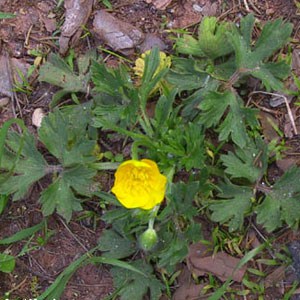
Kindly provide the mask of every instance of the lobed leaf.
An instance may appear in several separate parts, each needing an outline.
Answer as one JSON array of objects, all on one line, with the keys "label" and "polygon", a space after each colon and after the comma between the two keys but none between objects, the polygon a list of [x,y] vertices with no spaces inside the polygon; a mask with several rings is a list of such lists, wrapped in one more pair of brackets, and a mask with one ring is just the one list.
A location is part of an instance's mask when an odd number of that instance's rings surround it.
[{"label": "lobed leaf", "polygon": [[[47,168],[47,164],[40,152],[36,149],[34,137],[26,131],[22,136],[15,132],[9,132],[7,136],[5,149],[3,155],[3,168],[13,173],[0,185],[0,194],[14,194],[13,200],[18,200],[24,197],[31,185],[46,175]],[[18,153],[21,143],[23,143],[19,157],[16,162],[15,158],[18,157]]]},{"label": "lobed leaf", "polygon": [[108,230],[106,230],[102,233],[100,238],[98,242],[99,244],[99,250],[103,252],[103,257],[105,257],[117,259],[125,258],[133,254],[136,250],[137,249],[135,243],[127,238],[116,231],[112,229]]},{"label": "lobed leaf", "polygon": [[250,182],[254,182],[260,179],[266,170],[267,166],[267,151],[266,146],[260,138],[255,141],[249,141],[247,145],[243,149],[239,148],[235,148],[235,152],[234,153],[230,151],[229,153],[221,155],[220,158],[226,168],[225,171],[226,173],[231,175],[231,178],[247,178]]},{"label": "lobed leaf", "polygon": [[84,75],[76,75],[67,63],[61,58],[58,55],[51,53],[48,58],[47,62],[41,66],[39,74],[39,80],[42,81],[47,82],[53,85],[63,88],[64,91],[69,92],[86,92],[88,78]]},{"label": "lobed leaf", "polygon": [[219,57],[224,56],[232,52],[233,50],[232,46],[229,42],[226,36],[225,32],[229,32],[234,28],[231,24],[226,22],[217,24],[217,17],[204,17],[199,27],[198,33],[199,39],[199,46],[200,48],[206,56],[212,59],[215,59]]},{"label": "lobed leaf", "polygon": [[285,23],[280,19],[273,21],[267,22],[263,28],[260,36],[254,46],[252,46],[251,39],[251,31],[254,25],[254,19],[253,15],[249,15],[241,21],[241,28],[240,32],[237,31],[227,32],[227,36],[233,47],[235,53],[236,69],[243,74],[251,75],[260,79],[261,79],[267,90],[273,89],[278,91],[283,89],[283,84],[279,79],[285,78],[288,74],[289,68],[287,64],[283,62],[279,63],[267,63],[266,60],[271,57],[274,53],[276,51],[286,44],[292,32],[292,25],[289,23]]},{"label": "lobed leaf", "polygon": [[275,183],[270,192],[266,194],[266,196],[261,205],[257,206],[257,222],[265,227],[267,231],[271,232],[282,226],[283,221],[284,222],[291,227],[298,227],[300,219],[300,187],[299,183],[300,173],[300,168],[292,167]]},{"label": "lobed leaf", "polygon": [[[57,110],[53,113],[51,113],[43,119],[42,125],[38,132],[41,142],[45,145],[52,155],[53,155],[65,166],[70,166],[75,164],[86,163],[94,161],[95,159],[92,154],[96,143],[94,140],[90,140],[87,136],[86,130],[87,128],[87,121],[83,116],[80,118],[75,117],[71,118],[69,114],[64,114]],[[84,114],[84,110],[80,113]]]},{"label": "lobed leaf", "polygon": [[251,199],[253,196],[253,191],[251,187],[241,186],[236,185],[232,184],[229,180],[227,180],[219,186],[221,193],[217,194],[219,198],[223,198],[225,200],[217,200],[213,202],[209,205],[209,209],[213,211],[211,218],[214,221],[223,224],[228,222],[229,231],[234,231],[242,228],[245,216],[251,209],[252,205]]},{"label": "lobed leaf", "polygon": [[[220,124],[218,129],[219,133],[219,140],[222,141],[227,140],[230,136],[235,144],[242,148],[246,145],[248,139],[243,108],[240,103],[240,100],[237,95],[230,91],[227,91],[223,93],[215,92],[209,92],[203,100],[199,105],[199,107],[203,112],[199,119],[204,126],[208,128]],[[230,108],[223,122],[221,122],[221,119],[227,110],[228,106]]]},{"label": "lobed leaf", "polygon": [[142,260],[135,260],[130,264],[136,269],[141,270],[148,275],[146,279],[138,273],[134,272],[118,267],[114,267],[110,270],[113,276],[114,287],[119,290],[120,300],[131,300],[133,299],[138,300],[143,300],[149,291],[150,296],[150,300],[159,300],[162,294],[163,286],[161,282],[157,279],[153,273],[153,268]]}]

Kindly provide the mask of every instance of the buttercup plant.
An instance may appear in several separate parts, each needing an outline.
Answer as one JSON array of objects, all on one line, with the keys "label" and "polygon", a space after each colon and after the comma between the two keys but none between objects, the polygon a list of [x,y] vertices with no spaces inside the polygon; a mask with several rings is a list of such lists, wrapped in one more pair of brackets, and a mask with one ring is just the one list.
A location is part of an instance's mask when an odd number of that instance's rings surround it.
[{"label": "buttercup plant", "polygon": [[[240,85],[250,76],[257,78],[267,90],[284,91],[283,81],[289,74],[289,67],[285,61],[274,62],[274,54],[287,43],[292,30],[291,25],[279,20],[266,23],[256,41],[252,40],[255,18],[251,14],[241,20],[240,28],[228,22],[219,23],[216,18],[204,18],[199,28],[197,38],[187,35],[177,39],[176,51],[181,54],[170,58],[156,48],[142,55],[132,70],[122,64],[119,68],[109,68],[101,61],[95,61],[93,54],[86,58],[86,68],[79,62],[77,75],[56,56],[50,57],[49,62],[41,67],[40,80],[61,86],[62,90],[53,99],[52,105],[56,104],[60,96],[75,92],[85,92],[91,78],[94,88],[90,92],[91,101],[55,111],[45,118],[37,137],[52,156],[49,163],[36,145],[35,138],[26,132],[19,134],[9,132],[0,148],[3,155],[0,178],[0,194],[14,195],[14,200],[22,199],[33,183],[47,175],[52,175],[52,183],[42,191],[40,200],[43,214],[47,217],[56,211],[68,221],[72,218],[72,213],[85,207],[86,202],[92,197],[105,202],[105,209],[99,213],[107,226],[102,232],[96,248],[100,250],[104,262],[114,259],[112,272],[116,292],[122,300],[141,300],[148,294],[151,300],[159,300],[165,287],[161,284],[161,278],[175,281],[178,263],[184,261],[188,254],[190,245],[203,240],[200,219],[204,219],[213,227],[217,223],[233,234],[244,229],[248,217],[260,224],[268,231],[274,231],[284,224],[296,228],[300,221],[300,169],[295,167],[286,172],[281,178],[267,187],[265,177],[268,169],[270,148],[264,141],[256,110],[245,104],[244,94],[239,91]],[[123,162],[117,168],[111,193],[100,191],[99,176],[106,170],[115,170],[116,165],[101,153],[98,143],[103,134],[107,140],[114,135],[131,147],[131,159]],[[216,152],[209,154],[207,148],[209,144],[216,145]],[[148,110],[149,100],[155,107],[152,115]],[[239,255],[243,255],[247,258],[247,249],[241,249]],[[52,284],[52,291],[63,291]],[[129,261],[124,272],[124,262],[120,259]],[[75,79],[82,84],[74,88]],[[141,270],[146,273],[147,280],[141,276]],[[80,267],[81,259],[75,267]],[[67,279],[61,280],[66,285]]]}]

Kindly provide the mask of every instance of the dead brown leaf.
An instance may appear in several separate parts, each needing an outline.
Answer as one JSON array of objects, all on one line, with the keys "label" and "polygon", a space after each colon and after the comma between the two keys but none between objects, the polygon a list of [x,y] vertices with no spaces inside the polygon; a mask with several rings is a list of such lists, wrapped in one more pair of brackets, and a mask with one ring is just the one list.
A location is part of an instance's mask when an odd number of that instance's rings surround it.
[{"label": "dead brown leaf", "polygon": [[149,4],[152,3],[155,7],[157,9],[161,10],[165,10],[167,7],[172,1],[173,0],[147,0],[145,1]]},{"label": "dead brown leaf", "polygon": [[257,235],[255,231],[254,230],[250,230],[248,234],[248,240],[251,245],[252,249],[256,248],[260,246],[261,246],[261,244],[258,238],[257,239]]},{"label": "dead brown leaf", "polygon": [[[184,265],[182,265],[181,273],[180,274],[177,279],[178,287],[175,292],[172,298],[174,300],[184,300],[197,299],[201,293],[201,291],[205,285],[206,284],[195,284],[192,278],[192,274],[188,268]],[[202,298],[200,299],[204,299],[206,298]]]},{"label": "dead brown leaf", "polygon": [[112,15],[104,10],[101,10],[96,13],[93,24],[95,34],[103,41],[113,49],[117,51],[120,50],[130,49],[135,47],[141,43],[144,39],[144,34],[138,29],[132,25],[128,23],[122,21],[116,18]]},{"label": "dead brown leaf", "polygon": [[54,32],[56,29],[57,24],[56,23],[56,19],[52,18],[44,17],[42,17],[42,20],[45,26],[46,30],[50,33]]},{"label": "dead brown leaf", "polygon": [[10,58],[7,53],[6,55],[1,55],[0,58],[0,96],[2,95],[7,96],[11,98],[13,93],[14,83],[22,83],[22,78],[20,78],[19,72],[23,74],[26,78],[29,66],[24,59],[22,59]]},{"label": "dead brown leaf", "polygon": [[241,282],[243,278],[244,274],[246,270],[246,265],[236,271],[235,269],[240,260],[227,254],[223,252],[219,252],[213,255],[212,255],[204,245],[200,243],[198,243],[190,246],[189,253],[187,261],[190,271],[197,276],[202,276],[206,274],[206,273],[210,273],[218,277],[221,281],[225,281],[232,276],[232,279],[237,282]]},{"label": "dead brown leaf", "polygon": [[279,123],[277,119],[276,119],[270,114],[263,111],[260,111],[259,114],[259,118],[262,128],[263,133],[265,140],[269,142],[275,139],[276,140],[280,139],[279,138],[278,134],[275,129],[275,126],[279,127]]},{"label": "dead brown leaf", "polygon": [[91,13],[94,0],[64,0],[64,4],[66,11],[65,15],[66,15],[64,24],[61,28],[61,35],[59,41],[60,49],[60,53],[64,55],[68,51],[69,47],[73,47],[76,43],[80,37],[83,30],[83,27],[86,23]]},{"label": "dead brown leaf", "polygon": [[175,19],[171,22],[170,21],[169,27],[174,28],[185,28],[200,22],[202,18],[202,13],[199,13],[201,12],[195,10],[193,6],[193,2],[187,1],[182,5],[177,7],[178,12]]},{"label": "dead brown leaf", "polygon": [[283,280],[285,276],[285,271],[286,267],[284,266],[280,266],[277,268],[265,278],[265,288],[271,287],[277,285],[278,283],[279,282]]},{"label": "dead brown leaf", "polygon": [[296,158],[298,157],[292,157],[288,158],[284,158],[280,160],[277,160],[276,162],[276,166],[281,170],[284,172],[285,172],[291,167],[297,165],[297,164],[299,160],[299,159]]},{"label": "dead brown leaf", "polygon": [[296,110],[295,108],[291,108],[291,114],[287,114],[285,115],[284,132],[285,137],[292,138],[300,132],[300,124],[297,124],[300,122],[296,122],[296,114],[297,116]]},{"label": "dead brown leaf", "polygon": [[300,53],[299,49],[295,48],[292,53],[292,69],[294,73],[298,76],[300,76]]}]

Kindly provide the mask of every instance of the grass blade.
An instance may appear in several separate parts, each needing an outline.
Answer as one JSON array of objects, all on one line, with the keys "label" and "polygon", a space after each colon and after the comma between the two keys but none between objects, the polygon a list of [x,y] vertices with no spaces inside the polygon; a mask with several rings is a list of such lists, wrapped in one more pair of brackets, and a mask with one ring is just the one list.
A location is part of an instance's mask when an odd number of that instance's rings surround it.
[{"label": "grass blade", "polygon": [[24,229],[18,232],[10,237],[0,240],[0,245],[9,244],[19,241],[31,236],[32,235],[43,228],[45,224],[45,220],[42,221],[42,222],[32,227]]},{"label": "grass blade", "polygon": [[4,12],[0,12],[0,19],[5,19],[14,18],[17,16],[15,14],[11,13]]},{"label": "grass blade", "polygon": [[88,261],[95,264],[96,263],[103,263],[126,269],[137,273],[145,277],[149,277],[147,275],[138,269],[134,267],[128,263],[117,259],[108,258],[99,256],[97,256],[89,259]]}]

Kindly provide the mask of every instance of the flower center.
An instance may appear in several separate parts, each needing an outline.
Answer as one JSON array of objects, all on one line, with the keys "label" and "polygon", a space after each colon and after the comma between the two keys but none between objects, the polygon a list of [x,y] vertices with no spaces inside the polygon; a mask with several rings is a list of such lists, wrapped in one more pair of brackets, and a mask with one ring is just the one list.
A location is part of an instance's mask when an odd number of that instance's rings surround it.
[{"label": "flower center", "polygon": [[134,168],[132,171],[131,176],[132,180],[138,183],[144,182],[148,180],[149,179],[149,175],[147,171],[146,172],[145,168]]}]

